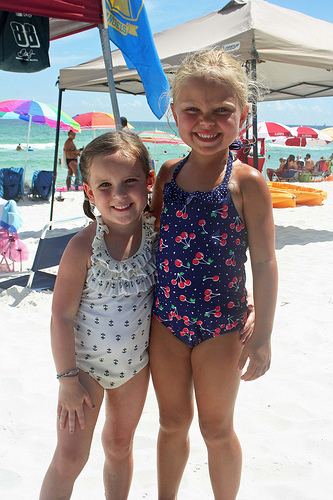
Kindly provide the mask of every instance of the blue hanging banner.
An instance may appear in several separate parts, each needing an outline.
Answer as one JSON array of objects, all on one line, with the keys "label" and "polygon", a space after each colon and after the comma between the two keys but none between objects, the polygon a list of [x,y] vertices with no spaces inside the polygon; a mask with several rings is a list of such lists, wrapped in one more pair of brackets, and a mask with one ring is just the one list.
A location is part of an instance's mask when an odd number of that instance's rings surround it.
[{"label": "blue hanging banner", "polygon": [[159,120],[168,109],[170,88],[168,81],[163,71],[162,67],[153,39],[143,0],[106,0],[107,21],[110,40],[122,51],[124,58],[129,69],[136,69],[142,81],[145,90],[147,101],[152,111]]}]

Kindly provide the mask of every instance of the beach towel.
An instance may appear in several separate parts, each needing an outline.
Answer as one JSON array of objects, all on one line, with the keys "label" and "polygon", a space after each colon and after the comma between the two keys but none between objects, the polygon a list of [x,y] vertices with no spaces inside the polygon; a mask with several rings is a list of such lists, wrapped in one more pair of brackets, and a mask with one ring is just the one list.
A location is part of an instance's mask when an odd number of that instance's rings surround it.
[{"label": "beach towel", "polygon": [[20,227],[21,227],[22,223],[22,219],[16,203],[14,200],[8,200],[0,199],[0,226],[5,229],[12,233],[17,232]]}]

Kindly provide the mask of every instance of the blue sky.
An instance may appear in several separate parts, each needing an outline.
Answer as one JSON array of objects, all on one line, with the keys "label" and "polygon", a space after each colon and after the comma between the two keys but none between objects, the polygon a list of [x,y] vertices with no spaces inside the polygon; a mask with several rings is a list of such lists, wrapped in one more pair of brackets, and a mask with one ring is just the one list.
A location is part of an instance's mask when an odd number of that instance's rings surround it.
[{"label": "blue sky", "polygon": [[[51,67],[41,72],[32,74],[22,74],[0,71],[0,100],[13,99],[33,99],[57,106],[58,91],[55,85],[60,68],[76,65],[102,55],[98,28],[82,33],[51,42],[49,56],[50,54]],[[322,126],[333,126],[333,97],[327,98],[306,99],[260,103],[258,113],[259,121],[274,121],[292,124],[308,124]],[[155,33],[219,9],[226,5],[228,0],[169,0],[145,0],[146,8],[152,31]],[[63,95],[63,110],[71,116],[92,110],[112,112],[111,103],[108,94],[85,92],[66,91]],[[333,23],[333,9],[332,0],[271,0],[270,3],[298,11],[313,17]],[[117,95],[121,115],[126,115],[129,121],[152,121],[156,120],[149,108],[144,97],[134,96]]]}]

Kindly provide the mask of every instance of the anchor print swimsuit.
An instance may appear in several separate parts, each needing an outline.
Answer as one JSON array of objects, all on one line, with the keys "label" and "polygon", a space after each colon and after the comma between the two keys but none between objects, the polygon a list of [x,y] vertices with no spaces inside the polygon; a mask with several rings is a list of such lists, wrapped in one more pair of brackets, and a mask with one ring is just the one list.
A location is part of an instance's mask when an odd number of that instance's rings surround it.
[{"label": "anchor print swimsuit", "polygon": [[75,320],[75,346],[77,367],[88,373],[106,389],[118,387],[126,382],[147,365],[151,315],[154,294],[155,276],[155,268],[154,243],[156,234],[154,230],[155,218],[143,214],[142,233],[142,241],[139,250],[128,259],[119,262],[111,257],[105,245],[104,232],[108,232],[107,226],[103,224],[101,217],[97,216],[97,230],[92,246],[91,266],[88,271],[80,303]]},{"label": "anchor print swimsuit", "polygon": [[170,182],[164,186],[159,242],[156,260],[157,276],[153,316],[171,332],[190,347],[194,347],[201,342],[219,335],[241,329],[247,319],[247,294],[245,286],[245,268],[247,244],[247,234],[245,226],[234,205],[228,188],[233,162],[230,152],[223,182],[211,192],[196,191],[191,193],[182,190],[176,183],[176,178],[188,157],[177,166]]}]

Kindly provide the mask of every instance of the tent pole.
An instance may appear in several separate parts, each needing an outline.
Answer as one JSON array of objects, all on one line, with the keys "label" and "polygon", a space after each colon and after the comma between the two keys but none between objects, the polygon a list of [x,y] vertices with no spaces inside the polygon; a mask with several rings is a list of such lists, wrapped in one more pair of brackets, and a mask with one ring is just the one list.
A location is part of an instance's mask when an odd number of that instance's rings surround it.
[{"label": "tent pole", "polygon": [[24,185],[26,173],[27,164],[27,160],[29,148],[30,134],[31,126],[32,116],[30,113],[29,118],[28,130],[27,139],[27,143],[25,159],[25,164],[23,174],[23,185]]},{"label": "tent pole", "polygon": [[53,219],[53,213],[54,199],[56,184],[57,174],[58,152],[59,147],[60,125],[61,114],[62,100],[62,94],[63,90],[59,88],[58,101],[58,105],[57,122],[55,142],[54,159],[53,172],[52,191],[51,198],[50,221],[54,220]]},{"label": "tent pole", "polygon": [[[257,127],[257,95],[255,95],[254,98],[252,105],[252,110],[253,116],[252,114],[253,136],[254,141],[253,152],[253,165],[258,171],[258,158]],[[256,59],[252,59],[251,62],[251,75],[253,80],[255,81],[257,80],[256,67]]]},{"label": "tent pole", "polygon": [[102,2],[103,21],[103,25],[99,25],[99,30],[104,60],[107,76],[108,84],[112,107],[116,125],[117,131],[122,129],[121,125],[119,108],[117,99],[115,86],[113,76],[113,68],[108,31],[107,16],[105,4],[105,0],[101,0]]}]

